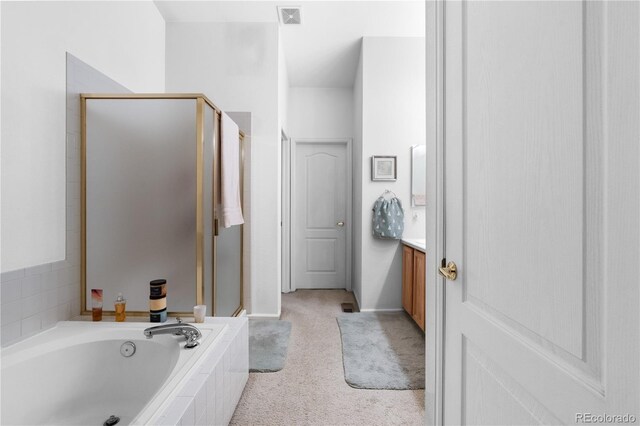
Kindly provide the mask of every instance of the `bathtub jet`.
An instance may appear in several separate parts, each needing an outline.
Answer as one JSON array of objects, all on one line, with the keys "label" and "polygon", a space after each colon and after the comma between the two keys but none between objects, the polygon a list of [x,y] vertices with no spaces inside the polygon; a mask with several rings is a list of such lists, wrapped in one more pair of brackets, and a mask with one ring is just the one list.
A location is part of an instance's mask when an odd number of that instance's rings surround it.
[{"label": "bathtub jet", "polygon": [[178,322],[179,323],[168,324],[150,327],[144,330],[144,334],[147,339],[151,339],[155,335],[168,334],[181,335],[185,337],[186,339],[185,349],[190,349],[199,345],[199,340],[202,336],[200,330],[196,327],[190,324],[185,324]]}]

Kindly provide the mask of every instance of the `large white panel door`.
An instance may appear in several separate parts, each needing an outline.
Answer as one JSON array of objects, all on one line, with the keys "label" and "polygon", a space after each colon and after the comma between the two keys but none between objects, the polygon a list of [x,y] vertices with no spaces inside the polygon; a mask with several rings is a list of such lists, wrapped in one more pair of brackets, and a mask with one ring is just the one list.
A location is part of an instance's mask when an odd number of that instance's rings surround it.
[{"label": "large white panel door", "polygon": [[347,280],[347,235],[351,226],[347,220],[348,208],[348,191],[349,185],[347,143],[319,142],[298,142],[295,145],[293,169],[291,185],[292,191],[292,289],[305,289],[346,288]]},{"label": "large white panel door", "polygon": [[444,423],[449,424],[570,424],[585,422],[588,415],[632,415],[640,423],[639,286],[640,237],[639,62],[639,2],[558,1],[506,2],[447,1],[444,5],[444,42],[445,244],[446,260],[458,263],[458,278],[445,283]]}]

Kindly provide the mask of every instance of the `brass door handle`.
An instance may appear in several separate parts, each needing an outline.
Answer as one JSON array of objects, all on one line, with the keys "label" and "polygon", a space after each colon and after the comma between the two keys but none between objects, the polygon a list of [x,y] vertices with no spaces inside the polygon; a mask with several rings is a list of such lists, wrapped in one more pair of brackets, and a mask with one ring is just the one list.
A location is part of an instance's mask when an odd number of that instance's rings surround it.
[{"label": "brass door handle", "polygon": [[336,223],[337,226],[342,227],[343,227],[345,223],[342,221],[340,221]]},{"label": "brass door handle", "polygon": [[440,267],[439,266],[439,271],[440,275],[441,275],[447,279],[452,281],[456,280],[457,276],[457,268],[456,264],[452,261],[450,261],[446,266]]}]

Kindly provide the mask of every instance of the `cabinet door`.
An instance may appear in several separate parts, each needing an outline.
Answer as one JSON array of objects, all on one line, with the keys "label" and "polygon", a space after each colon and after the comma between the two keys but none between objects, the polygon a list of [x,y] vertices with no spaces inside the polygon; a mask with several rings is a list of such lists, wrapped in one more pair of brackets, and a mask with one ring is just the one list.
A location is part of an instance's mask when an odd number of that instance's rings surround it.
[{"label": "cabinet door", "polygon": [[408,314],[413,316],[413,255],[414,249],[403,245],[403,257],[402,280],[402,303],[403,307],[407,312]]},{"label": "cabinet door", "polygon": [[424,332],[425,326],[425,265],[426,267],[425,259],[426,257],[424,253],[414,249],[413,260],[413,310],[412,317]]}]

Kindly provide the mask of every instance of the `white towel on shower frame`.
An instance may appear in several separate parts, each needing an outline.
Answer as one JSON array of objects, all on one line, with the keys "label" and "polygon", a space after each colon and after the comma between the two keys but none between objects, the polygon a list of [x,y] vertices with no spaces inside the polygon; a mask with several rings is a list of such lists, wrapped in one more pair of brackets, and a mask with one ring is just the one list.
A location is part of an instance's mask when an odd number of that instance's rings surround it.
[{"label": "white towel on shower frame", "polygon": [[244,223],[242,212],[240,197],[240,153],[239,126],[224,112],[222,112],[221,125],[221,188],[222,220],[223,226],[227,228],[234,225],[239,225]]}]

